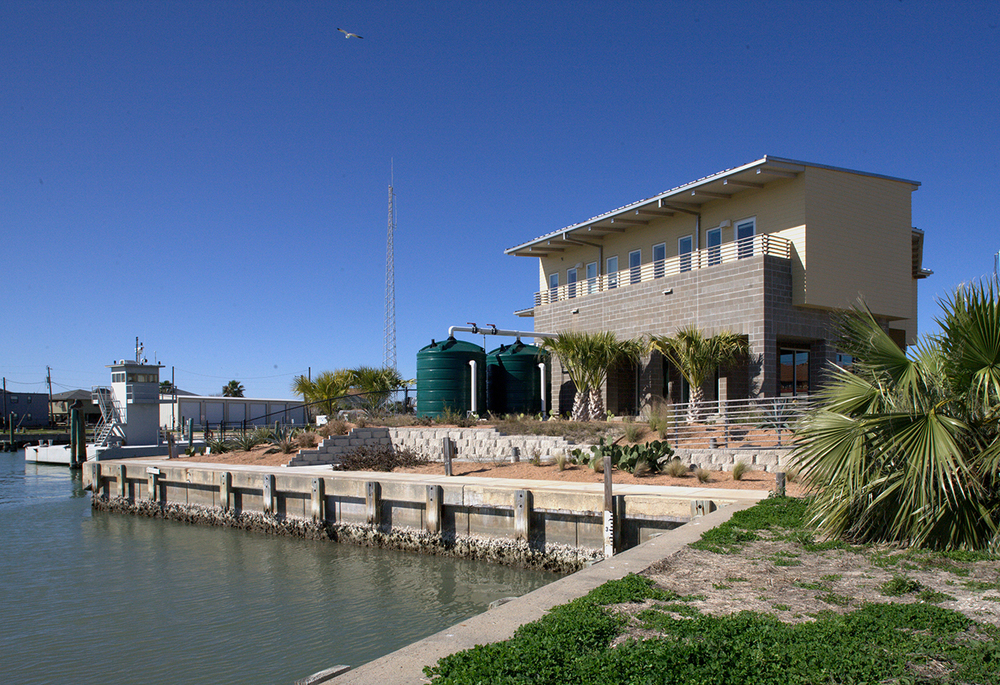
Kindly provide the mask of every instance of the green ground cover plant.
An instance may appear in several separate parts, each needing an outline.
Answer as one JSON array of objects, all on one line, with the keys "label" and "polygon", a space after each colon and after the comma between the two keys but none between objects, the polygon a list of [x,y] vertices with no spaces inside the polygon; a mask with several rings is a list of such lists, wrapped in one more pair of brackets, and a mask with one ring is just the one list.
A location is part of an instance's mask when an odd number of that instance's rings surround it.
[{"label": "green ground cover plant", "polygon": [[[962,682],[996,685],[1000,671],[1000,632],[994,626],[977,624],[959,613],[928,604],[867,605],[845,614],[823,612],[812,622],[788,624],[764,613],[744,612],[722,617],[700,614],[676,600],[638,611],[633,619],[614,606],[661,600],[668,595],[640,576],[633,575],[603,585],[582,598],[555,608],[540,620],[521,627],[509,641],[476,647],[444,658],[424,671],[436,685],[479,683],[596,684],[689,683],[781,685],[805,683],[900,683]],[[611,645],[631,620],[657,637]]]}]

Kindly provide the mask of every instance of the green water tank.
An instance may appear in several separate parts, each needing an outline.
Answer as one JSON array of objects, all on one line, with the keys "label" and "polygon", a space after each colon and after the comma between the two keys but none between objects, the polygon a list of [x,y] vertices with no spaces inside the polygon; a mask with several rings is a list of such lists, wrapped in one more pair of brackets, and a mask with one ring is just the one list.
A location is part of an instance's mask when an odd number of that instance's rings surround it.
[{"label": "green water tank", "polygon": [[441,342],[433,341],[417,352],[417,415],[437,418],[448,410],[464,414],[473,409],[472,361],[476,362],[476,412],[483,416],[486,411],[486,355],[483,347],[451,337]]},{"label": "green water tank", "polygon": [[[545,390],[545,409],[551,409],[550,354],[541,348],[523,343],[519,340],[510,345],[502,345],[487,356],[487,372],[488,406],[491,413],[499,415],[512,414],[538,414],[543,411],[541,393],[543,386]],[[538,368],[540,363],[545,365],[544,379],[542,371]]]}]

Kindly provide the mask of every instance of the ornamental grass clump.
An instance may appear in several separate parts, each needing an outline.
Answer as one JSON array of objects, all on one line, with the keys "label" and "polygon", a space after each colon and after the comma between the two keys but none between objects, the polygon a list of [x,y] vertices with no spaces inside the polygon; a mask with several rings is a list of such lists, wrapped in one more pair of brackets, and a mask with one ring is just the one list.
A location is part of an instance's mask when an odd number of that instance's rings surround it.
[{"label": "ornamental grass clump", "polygon": [[833,367],[815,402],[798,425],[792,461],[806,484],[817,490],[809,518],[825,534],[861,542],[883,542],[950,550],[983,550],[1000,548],[1000,313],[997,280],[962,285],[941,303],[940,334],[923,338],[904,353],[862,303],[840,321],[838,349],[853,358],[852,369]]},{"label": "ornamental grass clump", "polygon": [[686,476],[688,473],[688,468],[680,459],[675,457],[668,462],[664,470],[667,474],[673,477],[678,478]]},{"label": "ornamental grass clump", "polygon": [[748,470],[748,466],[745,462],[741,461],[737,461],[733,466],[732,473],[732,478],[736,481],[740,481]]}]

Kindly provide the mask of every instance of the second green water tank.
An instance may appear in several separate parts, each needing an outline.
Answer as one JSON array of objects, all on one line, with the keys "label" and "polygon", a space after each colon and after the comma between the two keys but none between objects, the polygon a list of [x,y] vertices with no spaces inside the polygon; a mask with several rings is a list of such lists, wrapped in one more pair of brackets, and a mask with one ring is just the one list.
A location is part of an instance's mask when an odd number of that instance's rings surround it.
[{"label": "second green water tank", "polygon": [[[541,391],[544,383],[546,398],[546,409],[551,408],[550,354],[538,347],[525,344],[518,340],[510,345],[502,345],[488,354],[487,363],[488,406],[491,413],[499,415],[510,414],[538,414],[542,412]],[[541,362],[545,365],[545,379],[538,366]]]}]

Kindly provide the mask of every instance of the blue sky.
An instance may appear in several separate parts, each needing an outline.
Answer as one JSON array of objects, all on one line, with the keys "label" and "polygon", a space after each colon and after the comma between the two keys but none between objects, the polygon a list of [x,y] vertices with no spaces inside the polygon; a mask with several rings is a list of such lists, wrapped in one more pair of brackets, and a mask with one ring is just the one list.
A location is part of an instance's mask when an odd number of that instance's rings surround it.
[{"label": "blue sky", "polygon": [[[397,204],[395,247],[397,355],[401,373],[414,377],[417,349],[465,322],[531,329],[512,312],[530,305],[537,282],[537,261],[503,255],[505,248],[661,191],[768,154],[917,180],[923,185],[913,196],[913,224],[926,232],[924,265],[936,273],[920,285],[920,331],[933,331],[938,299],[959,283],[991,272],[1000,241],[995,226],[1000,166],[1000,4],[993,2],[502,2],[4,1],[0,9],[0,223],[7,286],[0,306],[0,372],[18,392],[40,391],[49,365],[55,391],[108,383],[108,362],[132,356],[135,336],[183,389],[213,395],[230,379],[241,380],[249,397],[285,397],[295,374],[383,362],[387,186],[393,164]],[[338,26],[365,37],[346,40]]]}]

